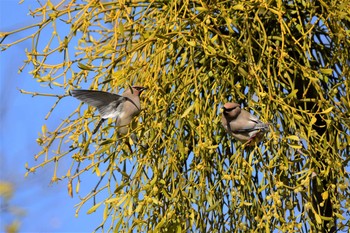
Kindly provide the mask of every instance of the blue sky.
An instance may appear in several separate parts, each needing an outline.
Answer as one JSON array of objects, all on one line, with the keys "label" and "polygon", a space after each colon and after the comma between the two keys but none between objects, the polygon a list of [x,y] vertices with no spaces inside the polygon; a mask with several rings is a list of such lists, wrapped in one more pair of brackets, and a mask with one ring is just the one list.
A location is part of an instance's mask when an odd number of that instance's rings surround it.
[{"label": "blue sky", "polygon": [[[77,194],[72,199],[68,194],[66,180],[57,184],[50,184],[53,168],[52,166],[47,166],[24,178],[26,161],[31,165],[35,165],[34,156],[41,148],[36,144],[36,140],[43,124],[47,125],[49,129],[53,129],[75,108],[79,102],[67,99],[63,103],[67,105],[56,111],[46,122],[44,118],[53,104],[55,99],[20,94],[19,89],[30,91],[46,91],[31,76],[28,69],[24,69],[22,73],[17,73],[26,58],[24,49],[31,46],[32,41],[28,40],[0,53],[0,99],[1,103],[0,110],[0,180],[12,182],[15,187],[14,196],[10,203],[12,207],[18,207],[25,211],[25,216],[19,219],[21,223],[20,232],[91,232],[101,223],[101,217],[99,213],[87,215],[86,211],[91,207],[91,203],[85,206],[76,219],[74,205],[80,202]],[[19,0],[0,0],[0,32],[13,30],[31,24],[35,19],[28,15],[29,9],[34,9],[37,4],[36,0],[27,0],[22,4],[18,4]],[[4,225],[14,220],[13,215],[0,213],[0,232],[4,231]],[[20,33],[14,37],[6,38],[5,44],[26,34]],[[81,185],[83,193],[84,187],[89,188],[86,178]]]},{"label": "blue sky", "polygon": [[[101,223],[101,216],[99,212],[89,215],[85,214],[93,203],[86,204],[76,219],[74,205],[80,202],[77,194],[72,199],[68,194],[66,180],[57,184],[50,184],[53,170],[53,166],[47,166],[30,175],[26,179],[24,175],[26,171],[24,166],[27,161],[31,165],[35,165],[34,156],[41,148],[36,144],[36,140],[43,124],[45,124],[52,130],[80,103],[76,99],[68,98],[63,100],[58,111],[54,111],[49,120],[45,121],[45,117],[56,100],[52,98],[37,97],[21,94],[18,90],[49,92],[46,88],[40,87],[39,83],[34,80],[29,73],[29,69],[24,69],[22,73],[18,74],[18,68],[22,66],[25,59],[25,48],[31,46],[32,41],[28,40],[0,53],[0,130],[0,180],[12,182],[15,186],[14,196],[10,203],[13,206],[23,209],[27,214],[20,219],[21,223],[20,232],[91,232]],[[19,5],[19,0],[0,0],[0,32],[13,30],[31,24],[34,19],[28,15],[29,9],[34,9],[37,4],[37,0],[25,0],[23,4]],[[95,179],[90,180],[84,179],[81,185],[82,195],[96,183]],[[0,231],[4,230],[4,224],[8,223],[13,219],[13,215],[0,215]],[[9,37],[5,42],[12,41],[26,34],[20,33],[14,37]],[[62,57],[58,57],[56,63],[62,62]],[[58,94],[62,94],[63,89],[57,89]]]}]

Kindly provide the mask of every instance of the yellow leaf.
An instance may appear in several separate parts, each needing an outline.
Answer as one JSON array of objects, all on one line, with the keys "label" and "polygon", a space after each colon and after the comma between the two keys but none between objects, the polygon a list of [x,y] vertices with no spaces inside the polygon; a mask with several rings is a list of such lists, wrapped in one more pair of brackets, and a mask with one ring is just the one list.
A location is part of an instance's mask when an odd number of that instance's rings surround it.
[{"label": "yellow leaf", "polygon": [[207,48],[211,54],[216,54],[217,53],[216,49],[211,46],[208,45]]},{"label": "yellow leaf", "polygon": [[327,75],[332,75],[333,71],[332,69],[320,69],[320,72]]},{"label": "yellow leaf", "polygon": [[247,202],[242,203],[246,206],[252,206],[254,204]]},{"label": "yellow leaf", "polygon": [[195,47],[196,46],[196,42],[193,40],[189,41],[188,40],[188,44],[193,47]]},{"label": "yellow leaf", "polygon": [[222,202],[219,201],[215,203],[205,211],[208,212],[209,212],[215,209],[216,209],[216,207]]},{"label": "yellow leaf", "polygon": [[214,43],[215,43],[215,42],[218,38],[218,34],[216,34],[212,39],[211,37],[211,42]]},{"label": "yellow leaf", "polygon": [[328,195],[328,191],[326,191],[321,194],[322,196],[323,201],[324,200],[328,199],[329,193]]},{"label": "yellow leaf", "polygon": [[237,4],[232,7],[234,10],[239,10],[244,11],[245,8],[244,7],[242,4]]},{"label": "yellow leaf", "polygon": [[295,149],[300,149],[303,147],[301,145],[297,145],[293,144],[295,145],[289,144],[289,146]]},{"label": "yellow leaf", "polygon": [[80,187],[80,181],[78,180],[76,185],[75,192],[78,193],[79,193]]},{"label": "yellow leaf", "polygon": [[63,87],[63,85],[57,82],[52,82],[52,83],[54,86]]},{"label": "yellow leaf", "polygon": [[181,56],[181,62],[179,66],[182,67],[184,67],[185,63],[186,65],[187,59],[187,54],[188,54],[186,50]]},{"label": "yellow leaf", "polygon": [[42,125],[42,131],[43,135],[46,135],[47,131],[47,127],[44,123],[44,125]]},{"label": "yellow leaf", "polygon": [[54,5],[49,1],[47,1],[47,6],[51,9],[55,9]]},{"label": "yellow leaf", "polygon": [[294,117],[297,121],[301,121],[303,119],[302,116],[298,115],[294,115]]},{"label": "yellow leaf", "polygon": [[108,205],[105,205],[103,216],[103,220],[106,220],[108,216],[108,209],[109,211]]},{"label": "yellow leaf", "polygon": [[111,148],[109,147],[111,146],[108,145],[104,146],[99,150],[94,154],[101,154],[105,152]]},{"label": "yellow leaf", "polygon": [[121,183],[119,186],[118,185],[114,191],[114,193],[117,193],[125,187],[128,183]]},{"label": "yellow leaf", "polygon": [[346,218],[342,215],[338,213],[334,213],[337,218],[341,220],[346,220]]},{"label": "yellow leaf", "polygon": [[311,125],[315,124],[317,120],[316,117],[313,116],[310,122],[310,126]]},{"label": "yellow leaf", "polygon": [[286,138],[291,140],[298,141],[301,139],[297,136],[295,135],[289,135],[291,136],[287,136]]},{"label": "yellow leaf", "polygon": [[321,112],[320,114],[326,114],[332,111],[333,107],[329,107],[329,108]]},{"label": "yellow leaf", "polygon": [[319,224],[323,223],[322,222],[321,216],[317,213],[315,212],[314,211],[316,222]]},{"label": "yellow leaf", "polygon": [[113,203],[114,202],[116,202],[121,199],[118,197],[115,198],[111,198],[105,201],[106,204]]},{"label": "yellow leaf", "polygon": [[78,68],[82,69],[83,70],[88,70],[92,71],[93,69],[89,66],[82,63],[78,62]]},{"label": "yellow leaf", "polygon": [[298,89],[293,90],[290,94],[287,94],[289,95],[285,98],[296,98],[296,95],[298,91]]},{"label": "yellow leaf", "polygon": [[248,75],[248,74],[242,67],[238,67],[238,71],[243,77],[247,77]]},{"label": "yellow leaf", "polygon": [[143,203],[139,204],[138,204],[135,210],[135,213],[139,213],[142,209],[144,205],[143,204]]},{"label": "yellow leaf", "polygon": [[124,195],[126,196],[121,197],[119,201],[116,205],[119,206],[125,201],[126,201],[126,200],[128,197],[128,195]]},{"label": "yellow leaf", "polygon": [[208,9],[204,7],[195,7],[196,10],[201,12],[208,11]]},{"label": "yellow leaf", "polygon": [[181,116],[180,118],[182,118],[186,117],[189,113],[194,107],[194,105],[191,105],[191,106],[187,108]]},{"label": "yellow leaf", "polygon": [[124,26],[122,22],[121,23],[120,21],[118,26],[120,34],[124,35]]},{"label": "yellow leaf", "polygon": [[101,202],[91,207],[87,212],[87,214],[90,214],[96,211],[96,209],[103,203]]},{"label": "yellow leaf", "polygon": [[100,177],[101,173],[100,175],[100,171],[98,167],[96,165],[95,167],[95,171],[96,175]]}]

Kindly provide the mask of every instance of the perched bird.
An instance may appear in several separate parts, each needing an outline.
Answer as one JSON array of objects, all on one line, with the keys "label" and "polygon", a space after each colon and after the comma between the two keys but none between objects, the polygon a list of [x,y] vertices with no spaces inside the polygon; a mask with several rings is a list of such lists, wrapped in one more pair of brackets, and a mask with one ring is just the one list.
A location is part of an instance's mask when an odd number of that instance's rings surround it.
[{"label": "perched bird", "polygon": [[269,129],[269,125],[262,122],[255,116],[244,110],[240,108],[240,105],[236,103],[229,103],[231,102],[225,104],[222,108],[223,108],[222,119],[222,124],[226,131],[231,134],[235,138],[243,143],[248,142],[248,144],[253,141],[256,142],[260,142],[264,135]]},{"label": "perched bird", "polygon": [[124,135],[128,133],[127,125],[132,121],[133,117],[139,114],[141,110],[140,99],[140,94],[147,88],[139,86],[133,86],[133,87],[126,89],[122,95],[119,95],[101,91],[89,90],[72,90],[71,93],[72,96],[88,104],[97,108],[101,116],[101,120],[100,121],[93,131],[93,134],[95,134],[104,121],[108,118],[117,118],[116,122],[116,126],[120,126],[118,130],[119,134]]}]

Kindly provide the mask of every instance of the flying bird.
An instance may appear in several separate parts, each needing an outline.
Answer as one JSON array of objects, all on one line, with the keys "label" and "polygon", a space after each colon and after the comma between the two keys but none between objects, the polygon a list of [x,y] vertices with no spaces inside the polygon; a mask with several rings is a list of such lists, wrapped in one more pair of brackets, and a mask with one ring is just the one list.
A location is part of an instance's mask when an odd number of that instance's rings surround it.
[{"label": "flying bird", "polygon": [[79,89],[71,91],[71,95],[76,98],[88,104],[97,108],[101,116],[101,119],[91,134],[95,134],[104,121],[109,118],[116,118],[116,124],[119,128],[118,130],[119,134],[124,135],[128,133],[127,125],[131,122],[134,117],[140,113],[141,109],[140,98],[140,94],[147,88],[139,86],[134,86],[125,90],[122,95],[114,94],[108,92],[92,90],[83,90]]}]

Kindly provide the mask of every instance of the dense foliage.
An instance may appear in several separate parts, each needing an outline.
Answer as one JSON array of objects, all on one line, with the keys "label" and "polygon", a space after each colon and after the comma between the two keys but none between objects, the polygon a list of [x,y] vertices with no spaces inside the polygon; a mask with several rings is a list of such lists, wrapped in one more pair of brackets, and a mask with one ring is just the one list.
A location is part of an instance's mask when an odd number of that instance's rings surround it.
[{"label": "dense foliage", "polygon": [[[96,178],[96,186],[82,199],[77,211],[84,205],[93,205],[88,214],[103,208],[101,228],[118,232],[135,229],[142,232],[153,230],[157,231],[244,232],[254,229],[258,231],[309,232],[348,231],[350,222],[349,156],[350,152],[350,1],[313,1],[309,0],[281,1],[148,1],[144,0],[120,1],[71,1],[53,4],[49,1],[29,14],[41,18],[41,22],[23,29],[37,29],[26,38],[33,40],[33,46],[26,51],[28,59],[24,63],[32,67],[32,76],[39,82],[65,91],[66,95],[22,92],[58,98],[49,114],[69,96],[69,90],[82,87],[115,92],[134,84],[146,86],[150,89],[142,94],[143,111],[138,119],[139,123],[134,132],[140,140],[130,150],[126,143],[129,137],[118,138],[111,120],[96,135],[90,133],[98,119],[95,109],[81,105],[52,132],[44,127],[38,142],[43,148],[35,157],[39,162],[35,167],[28,167],[29,173],[51,162],[56,165],[52,181],[67,179],[69,193],[79,192],[80,180]],[[237,142],[225,133],[220,123],[220,107],[227,101],[242,103],[263,121],[271,123],[271,130],[260,145],[249,147]],[[5,42],[17,31],[2,33],[2,50],[23,41]],[[69,171],[60,171],[57,167],[64,160],[71,161]],[[52,65],[53,56],[63,60]]]}]

